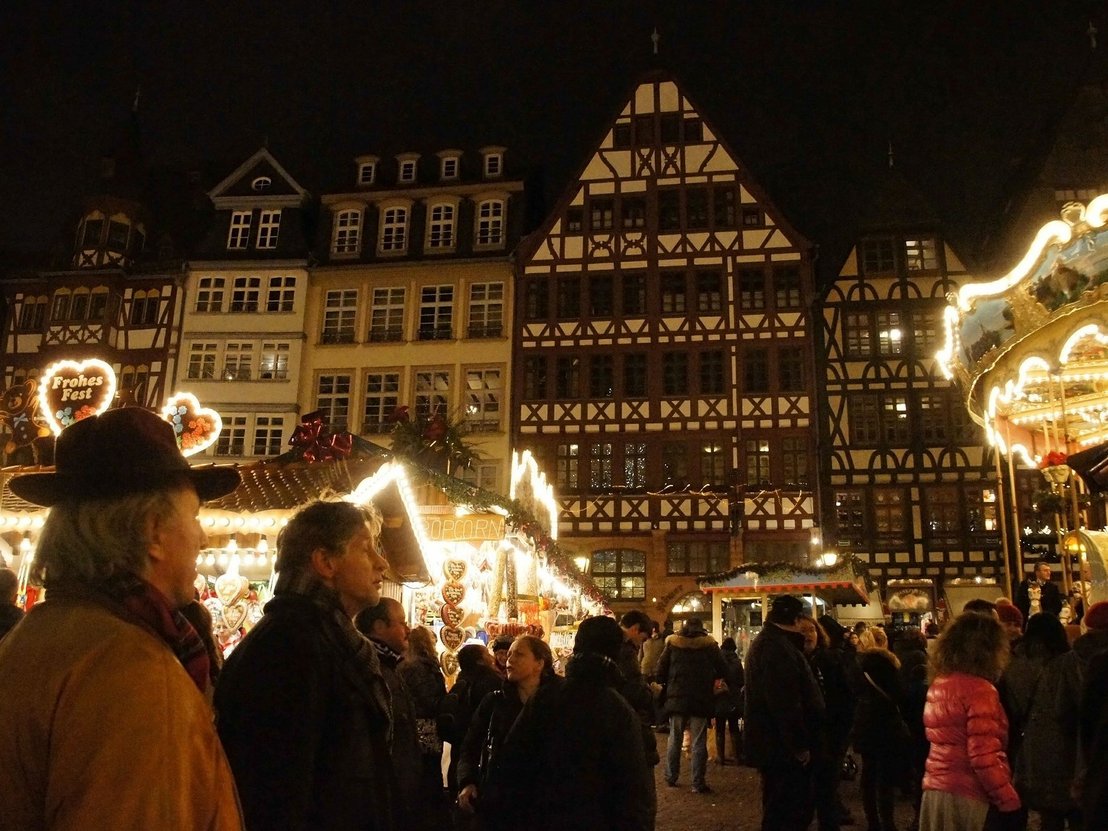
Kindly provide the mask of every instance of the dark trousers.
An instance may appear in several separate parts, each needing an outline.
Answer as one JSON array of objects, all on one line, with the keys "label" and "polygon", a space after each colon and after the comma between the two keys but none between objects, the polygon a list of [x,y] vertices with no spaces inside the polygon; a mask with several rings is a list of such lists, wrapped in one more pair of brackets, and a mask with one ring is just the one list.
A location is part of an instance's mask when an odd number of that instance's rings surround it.
[{"label": "dark trousers", "polygon": [[864,811],[870,831],[895,831],[895,789],[898,783],[899,760],[888,754],[868,754],[862,753],[861,787]]},{"label": "dark trousers", "polygon": [[840,831],[842,817],[838,789],[841,779],[842,758],[830,753],[822,753],[813,760],[811,773],[812,777],[815,814],[819,831]]},{"label": "dark trousers", "polygon": [[812,765],[806,766],[792,761],[761,768],[763,817],[761,831],[806,831],[813,817],[814,811]]},{"label": "dark trousers", "polygon": [[742,740],[739,725],[740,715],[737,709],[735,711],[725,714],[717,714],[715,721],[715,738],[718,762],[722,765],[726,758],[725,754],[726,742],[726,731],[730,729],[736,764],[742,764]]}]

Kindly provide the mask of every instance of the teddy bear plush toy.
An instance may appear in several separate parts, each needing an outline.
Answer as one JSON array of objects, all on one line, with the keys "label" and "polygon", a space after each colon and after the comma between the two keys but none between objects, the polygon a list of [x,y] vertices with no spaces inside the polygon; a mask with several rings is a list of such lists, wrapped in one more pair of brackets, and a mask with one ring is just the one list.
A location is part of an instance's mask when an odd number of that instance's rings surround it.
[{"label": "teddy bear plush toy", "polygon": [[0,394],[0,422],[5,423],[11,436],[4,448],[5,453],[10,453],[20,447],[28,446],[37,438],[50,435],[51,430],[38,419],[38,398],[35,392],[36,384],[32,379],[20,384],[16,384]]}]

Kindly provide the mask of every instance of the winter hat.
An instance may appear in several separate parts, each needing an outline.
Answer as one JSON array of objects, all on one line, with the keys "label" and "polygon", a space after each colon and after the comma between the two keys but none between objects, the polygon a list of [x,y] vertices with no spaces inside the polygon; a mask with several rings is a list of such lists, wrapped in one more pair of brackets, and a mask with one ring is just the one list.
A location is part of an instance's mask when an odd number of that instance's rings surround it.
[{"label": "winter hat", "polygon": [[598,653],[614,660],[618,657],[624,638],[622,629],[614,619],[609,617],[599,616],[587,618],[580,623],[575,639],[573,650],[574,654],[591,653]]},{"label": "winter hat", "polygon": [[774,598],[771,603],[768,618],[771,622],[789,625],[794,623],[803,612],[804,607],[802,601],[791,595],[781,595]]},{"label": "winter hat", "polygon": [[1084,615],[1082,621],[1087,629],[1100,630],[1104,630],[1108,629],[1108,601],[1101,601],[1091,605]]},{"label": "winter hat", "polygon": [[1022,613],[1019,608],[1010,603],[998,603],[995,610],[998,618],[1002,624],[1012,624],[1022,628],[1024,622]]}]

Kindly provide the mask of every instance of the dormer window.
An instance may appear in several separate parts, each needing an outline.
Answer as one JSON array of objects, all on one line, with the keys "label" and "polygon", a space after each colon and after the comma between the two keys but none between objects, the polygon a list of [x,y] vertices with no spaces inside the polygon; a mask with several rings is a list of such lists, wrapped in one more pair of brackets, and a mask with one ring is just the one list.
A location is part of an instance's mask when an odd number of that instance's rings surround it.
[{"label": "dormer window", "polygon": [[440,156],[440,181],[449,181],[458,180],[460,173],[460,159],[458,154],[448,151],[444,151]]},{"label": "dormer window", "polygon": [[502,152],[496,151],[485,153],[484,160],[484,174],[485,178],[493,178],[501,176],[503,171],[503,156]]},{"label": "dormer window", "polygon": [[281,210],[263,210],[260,214],[257,245],[258,249],[273,249],[277,247],[281,215]]},{"label": "dormer window", "polygon": [[375,160],[369,160],[365,161],[360,161],[357,166],[357,175],[356,179],[359,186],[367,186],[375,184],[376,178],[376,169],[377,165]]},{"label": "dormer window", "polygon": [[272,185],[272,179],[267,176],[259,176],[252,181],[251,188],[256,192],[264,192],[270,189]]},{"label": "dormer window", "polygon": [[232,213],[227,246],[228,250],[241,250],[247,248],[251,226],[251,211],[236,211]]},{"label": "dormer window", "polygon": [[406,159],[399,162],[399,170],[398,181],[401,183],[414,183],[416,176],[416,161],[413,159]]}]

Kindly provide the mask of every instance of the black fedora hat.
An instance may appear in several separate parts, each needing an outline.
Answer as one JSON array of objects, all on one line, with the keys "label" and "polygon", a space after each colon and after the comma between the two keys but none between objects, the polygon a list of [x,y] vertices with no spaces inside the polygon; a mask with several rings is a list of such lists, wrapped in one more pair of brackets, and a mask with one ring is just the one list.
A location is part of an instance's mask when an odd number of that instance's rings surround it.
[{"label": "black fedora hat", "polygon": [[232,467],[192,468],[178,448],[172,426],[157,415],[143,408],[129,407],[110,410],[81,420],[63,430],[55,443],[55,472],[18,475],[12,478],[8,486],[20,498],[39,506],[51,506],[62,501],[112,498],[170,486],[189,481],[202,501],[229,494],[239,483],[239,473]]}]

